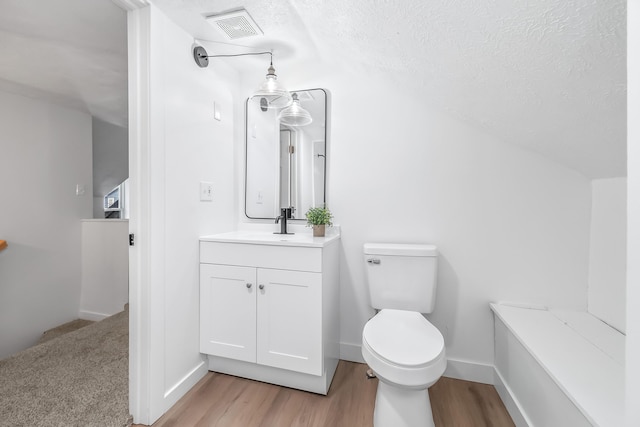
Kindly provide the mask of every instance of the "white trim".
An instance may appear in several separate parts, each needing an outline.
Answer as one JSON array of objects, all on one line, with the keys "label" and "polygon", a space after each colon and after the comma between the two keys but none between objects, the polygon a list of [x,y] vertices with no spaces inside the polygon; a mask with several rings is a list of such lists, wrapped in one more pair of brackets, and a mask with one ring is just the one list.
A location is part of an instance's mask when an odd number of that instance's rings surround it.
[{"label": "white trim", "polygon": [[167,278],[166,211],[166,130],[165,126],[166,82],[162,59],[165,55],[164,32],[168,19],[158,8],[153,6],[142,10],[149,10],[149,27],[147,28],[149,40],[145,54],[149,61],[145,75],[148,92],[141,94],[148,117],[147,137],[141,161],[145,168],[140,175],[145,199],[140,221],[145,223],[146,235],[145,246],[140,248],[146,261],[143,272],[146,278],[141,285],[147,296],[143,303],[148,305],[148,311],[144,319],[148,341],[145,356],[148,362],[149,372],[148,382],[149,398],[149,424],[155,423],[170,407],[166,403],[165,396],[169,366],[172,362],[168,360],[167,341]]},{"label": "white trim", "polygon": [[480,363],[454,359],[449,358],[447,362],[447,367],[443,376],[451,378],[493,385],[494,383],[494,366]]},{"label": "white trim", "polygon": [[85,320],[96,321],[100,321],[110,316],[110,315],[102,313],[92,312],[88,311],[80,310],[78,314],[79,319]]},{"label": "white trim", "polygon": [[365,363],[361,350],[361,344],[344,343],[340,342],[340,359],[343,360],[360,363]]},{"label": "white trim", "polygon": [[164,395],[165,401],[168,407],[172,406],[204,377],[208,371],[207,365],[206,361],[202,361],[197,365],[186,375],[179,381],[166,391]]},{"label": "white trim", "polygon": [[150,5],[150,0],[112,0],[113,3],[124,10],[128,11],[132,11],[143,8]]},{"label": "white trim", "polygon": [[640,363],[640,314],[638,310],[640,303],[640,268],[637,261],[640,256],[640,124],[637,119],[640,114],[640,41],[640,0],[628,0],[627,5],[627,155],[627,244],[626,325],[627,329],[626,342],[626,365],[625,369],[626,383],[626,427],[640,425]]},{"label": "white trim", "polygon": [[[487,384],[494,384],[494,366],[480,363],[454,359],[448,359],[447,363],[447,367],[443,376],[463,380]],[[340,342],[340,359],[353,362],[362,363],[366,363],[363,358],[360,344],[346,343]]]},{"label": "white trim", "polygon": [[136,234],[136,244],[129,250],[129,295],[130,309],[129,332],[129,409],[135,423],[151,425],[152,421],[150,417],[150,380],[151,376],[150,363],[150,300],[149,296],[150,288],[149,215],[150,197],[149,184],[149,123],[150,13],[149,8],[128,11],[128,53],[129,127],[129,165],[131,210],[130,214],[129,231]]},{"label": "white trim", "polygon": [[509,387],[505,382],[502,376],[496,368],[494,368],[494,386],[513,421],[516,427],[529,427],[532,425],[529,420],[524,411],[523,411],[519,402]]}]

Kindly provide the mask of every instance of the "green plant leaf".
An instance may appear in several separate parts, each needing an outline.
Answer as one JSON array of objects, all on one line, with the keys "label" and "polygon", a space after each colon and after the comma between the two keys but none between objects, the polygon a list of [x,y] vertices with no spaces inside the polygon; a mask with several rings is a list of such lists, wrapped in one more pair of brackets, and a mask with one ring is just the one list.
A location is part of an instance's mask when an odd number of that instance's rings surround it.
[{"label": "green plant leaf", "polygon": [[325,207],[311,207],[305,214],[307,221],[307,226],[319,225],[323,225],[333,226],[332,221],[333,217],[330,211]]}]

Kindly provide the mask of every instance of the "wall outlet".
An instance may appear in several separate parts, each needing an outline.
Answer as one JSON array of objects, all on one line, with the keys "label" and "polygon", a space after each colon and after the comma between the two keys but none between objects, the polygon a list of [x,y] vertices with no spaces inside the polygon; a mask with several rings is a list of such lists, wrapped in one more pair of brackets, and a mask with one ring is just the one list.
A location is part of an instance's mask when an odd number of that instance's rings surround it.
[{"label": "wall outlet", "polygon": [[203,201],[212,201],[213,199],[213,183],[209,182],[200,182],[200,200]]}]

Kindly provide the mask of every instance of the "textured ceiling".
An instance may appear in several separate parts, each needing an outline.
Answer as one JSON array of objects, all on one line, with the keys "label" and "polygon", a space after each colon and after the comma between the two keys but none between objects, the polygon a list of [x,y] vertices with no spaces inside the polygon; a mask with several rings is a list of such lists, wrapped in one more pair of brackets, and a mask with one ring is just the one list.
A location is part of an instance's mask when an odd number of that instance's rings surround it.
[{"label": "textured ceiling", "polygon": [[82,110],[111,123],[127,125],[127,60],[126,13],[110,0],[45,0],[35,1],[13,0],[0,0],[0,90],[46,99],[70,107]]},{"label": "textured ceiling", "polygon": [[266,34],[263,38],[245,39],[237,44],[273,49],[279,64],[295,61],[306,63],[320,62],[334,74],[373,75],[401,90],[423,100],[429,107],[441,110],[483,129],[504,141],[530,149],[562,163],[592,178],[626,175],[626,4],[624,0],[455,0],[425,1],[363,0],[283,1],[243,0],[156,0],[155,4],[197,37],[207,40],[224,41],[201,17],[240,7],[247,9]]},{"label": "textured ceiling", "polygon": [[[264,37],[238,40],[233,44],[274,50],[277,65],[302,64],[352,77],[368,74],[424,101],[429,108],[439,109],[492,134],[503,141],[530,149],[594,178],[626,175],[626,0],[348,0],[153,0],[165,13],[199,39],[216,42],[216,53],[235,51],[202,16],[245,7],[265,33]],[[117,99],[126,85],[123,47],[125,24],[108,25],[118,18],[108,0],[52,0],[35,2],[0,0],[0,79],[53,92],[91,105],[94,112],[103,109],[106,114],[126,109],[126,101]],[[32,45],[40,42],[49,52],[46,57],[24,58],[19,47]],[[83,88],[97,84],[93,99]],[[252,58],[228,63],[242,68]],[[68,31],[88,31],[89,37]],[[110,37],[96,35],[103,28]],[[57,9],[53,4],[73,5]]]}]

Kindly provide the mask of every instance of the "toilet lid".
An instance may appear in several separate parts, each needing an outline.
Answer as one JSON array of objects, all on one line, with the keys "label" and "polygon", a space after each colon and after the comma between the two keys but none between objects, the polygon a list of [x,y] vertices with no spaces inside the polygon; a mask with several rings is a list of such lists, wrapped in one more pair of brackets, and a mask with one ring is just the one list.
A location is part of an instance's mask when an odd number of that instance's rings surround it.
[{"label": "toilet lid", "polygon": [[420,313],[400,310],[383,309],[366,324],[363,331],[363,338],[371,349],[382,358],[393,364],[411,367],[416,367],[430,363],[440,355],[444,348],[444,340],[439,330],[425,319]]}]

